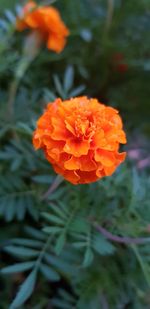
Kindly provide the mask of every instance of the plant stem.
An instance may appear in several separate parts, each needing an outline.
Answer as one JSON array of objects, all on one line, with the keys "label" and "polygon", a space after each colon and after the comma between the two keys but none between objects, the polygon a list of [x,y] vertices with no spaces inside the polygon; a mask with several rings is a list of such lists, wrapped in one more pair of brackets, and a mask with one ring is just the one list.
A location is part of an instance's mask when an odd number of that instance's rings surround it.
[{"label": "plant stem", "polygon": [[49,195],[55,191],[62,182],[63,181],[63,177],[62,177],[59,175],[57,175],[54,181],[47,191],[42,197],[42,201],[43,200],[47,199]]},{"label": "plant stem", "polygon": [[39,256],[36,262],[35,267],[37,270],[42,260],[46,250],[47,250],[48,247],[54,236],[53,235],[49,235],[46,242],[43,247],[42,251],[41,251]]},{"label": "plant stem", "polygon": [[32,57],[23,57],[19,63],[15,73],[14,79],[11,84],[10,87],[8,98],[8,104],[7,102],[8,108],[8,113],[11,120],[13,118],[14,104],[14,103],[16,96],[19,84],[23,77],[25,73],[33,59]]},{"label": "plant stem", "polygon": [[150,287],[150,278],[145,268],[145,266],[140,255],[138,250],[136,246],[134,245],[132,245],[132,248],[139,263],[143,272],[145,279],[149,287]]},{"label": "plant stem", "polygon": [[105,33],[108,33],[111,25],[113,16],[114,8],[114,0],[108,0],[108,7],[106,20],[105,29]]},{"label": "plant stem", "polygon": [[96,224],[96,222],[94,225],[95,227],[99,232],[103,234],[103,236],[112,241],[125,244],[140,244],[148,242],[150,242],[150,238],[148,237],[135,238],[127,237],[123,237],[115,235],[114,235],[101,226]]}]

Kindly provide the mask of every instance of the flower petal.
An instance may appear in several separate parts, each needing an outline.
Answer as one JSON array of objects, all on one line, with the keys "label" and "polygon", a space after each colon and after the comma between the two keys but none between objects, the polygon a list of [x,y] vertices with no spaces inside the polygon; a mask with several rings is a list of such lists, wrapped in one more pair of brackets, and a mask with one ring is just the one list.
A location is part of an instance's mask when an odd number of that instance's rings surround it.
[{"label": "flower petal", "polygon": [[110,166],[114,165],[115,160],[116,162],[115,157],[113,153],[106,150],[99,149],[95,151],[95,159],[96,161],[101,163],[102,165],[110,167]]},{"label": "flower petal", "polygon": [[69,135],[67,130],[66,129],[64,122],[58,117],[53,117],[51,120],[52,125],[53,129],[53,133],[52,131],[51,136],[54,140],[61,140],[66,141]]},{"label": "flower petal", "polygon": [[82,155],[87,155],[88,151],[90,147],[89,143],[88,141],[84,141],[75,139],[68,139],[66,142],[66,143],[64,147],[64,151],[77,157],[80,157]]}]

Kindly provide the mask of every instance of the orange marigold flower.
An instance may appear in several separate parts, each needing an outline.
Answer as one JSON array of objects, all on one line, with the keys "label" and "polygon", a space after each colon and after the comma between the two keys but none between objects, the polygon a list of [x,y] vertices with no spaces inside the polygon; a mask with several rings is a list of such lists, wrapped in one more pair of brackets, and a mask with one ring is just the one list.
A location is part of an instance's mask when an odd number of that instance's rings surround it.
[{"label": "orange marigold flower", "polygon": [[54,51],[58,53],[62,51],[63,50],[66,43],[66,38],[69,34],[69,30],[68,29],[63,22],[57,9],[51,6],[48,6],[40,7],[33,1],[29,1],[23,8],[21,16],[17,17],[16,28],[18,31],[22,31],[26,29],[31,29],[34,31],[38,31],[42,39],[42,40],[47,42],[47,48]]},{"label": "orange marigold flower", "polygon": [[99,103],[97,99],[89,99],[86,97],[78,97],[63,101],[60,99],[56,99],[53,103],[49,103],[43,115],[39,119],[37,123],[37,128],[34,133],[33,140],[33,144],[36,149],[42,148],[48,161],[52,164],[55,171],[73,184],[81,184],[93,182],[105,176],[111,175],[116,169],[119,164],[124,161],[126,154],[125,152],[121,153],[118,152],[119,144],[126,144],[126,136],[122,128],[122,121],[116,109]]}]

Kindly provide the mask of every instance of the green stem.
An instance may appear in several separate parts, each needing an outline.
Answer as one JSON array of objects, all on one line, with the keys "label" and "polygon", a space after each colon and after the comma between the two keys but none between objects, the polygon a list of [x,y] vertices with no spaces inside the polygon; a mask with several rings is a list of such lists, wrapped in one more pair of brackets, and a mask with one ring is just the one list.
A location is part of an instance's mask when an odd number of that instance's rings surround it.
[{"label": "green stem", "polygon": [[53,235],[49,235],[46,242],[43,247],[42,251],[41,251],[39,256],[37,260],[35,265],[35,269],[37,270],[44,256],[44,255],[50,244],[50,243],[52,240],[54,236]]},{"label": "green stem", "polygon": [[30,65],[34,58],[32,57],[25,57],[23,58],[22,58],[18,65],[18,66],[15,73],[14,79],[11,84],[10,87],[8,98],[8,104],[7,102],[8,108],[8,113],[11,120],[13,118],[14,104],[14,103],[16,96],[19,84],[23,77],[26,71]]},{"label": "green stem", "polygon": [[108,7],[106,20],[105,29],[105,33],[108,33],[111,25],[113,16],[114,8],[114,0],[108,0]]},{"label": "green stem", "polygon": [[146,281],[149,287],[150,287],[150,278],[148,274],[146,268],[145,270],[145,266],[142,259],[136,246],[137,245],[131,245],[132,248],[139,263],[139,265],[140,265],[144,275]]},{"label": "green stem", "polygon": [[42,198],[42,200],[43,200],[47,199],[49,195],[53,193],[59,186],[62,182],[63,181],[63,177],[59,175],[57,175],[54,181],[47,191],[46,194],[45,192]]}]

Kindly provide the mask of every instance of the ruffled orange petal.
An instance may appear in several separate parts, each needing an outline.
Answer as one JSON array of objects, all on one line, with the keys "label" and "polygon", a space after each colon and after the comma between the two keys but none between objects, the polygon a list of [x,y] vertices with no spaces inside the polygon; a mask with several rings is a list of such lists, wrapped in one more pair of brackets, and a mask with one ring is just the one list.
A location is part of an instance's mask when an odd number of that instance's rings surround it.
[{"label": "ruffled orange petal", "polygon": [[82,171],[78,171],[77,174],[78,174],[80,178],[79,183],[85,184],[88,183],[94,182],[99,179],[98,178],[98,177],[95,172],[91,171],[93,172]]},{"label": "ruffled orange petal", "polygon": [[44,40],[46,41],[48,49],[50,49],[58,53],[62,51],[63,50],[66,43],[66,38],[69,34],[69,30],[68,29],[63,22],[60,15],[58,10],[51,6],[49,6],[39,7],[36,3],[32,2],[30,2],[26,5],[25,5],[22,11],[22,16],[17,17],[16,25],[16,29],[20,31],[22,31],[25,29],[35,29],[40,32],[40,37]]},{"label": "ruffled orange petal", "polygon": [[95,160],[105,166],[109,166],[107,167],[114,165],[115,157],[113,153],[105,150],[99,149],[95,151]]},{"label": "ruffled orange petal", "polygon": [[34,11],[32,12],[26,16],[25,21],[26,25],[31,28],[34,29],[38,28],[39,23],[39,19],[36,11]]},{"label": "ruffled orange petal", "polygon": [[53,130],[51,134],[51,137],[55,140],[61,140],[66,141],[66,139],[67,139],[69,135],[68,136],[68,131],[67,131],[63,121],[60,118],[56,117],[57,118],[53,117],[51,120],[51,125],[52,123]]},{"label": "ruffled orange petal", "polygon": [[105,176],[110,176],[114,173],[116,169],[116,165],[111,165],[113,166],[105,166],[104,169]]},{"label": "ruffled orange petal", "polygon": [[87,141],[82,141],[78,140],[80,141],[73,139],[68,139],[66,142],[66,143],[64,147],[64,151],[77,157],[79,157],[83,155],[86,155],[88,152],[90,145],[89,147],[89,142]]},{"label": "ruffled orange petal", "polygon": [[64,168],[68,170],[76,170],[80,169],[80,160],[77,160],[79,159],[73,156],[69,159],[69,160],[64,163]]},{"label": "ruffled orange petal", "polygon": [[56,34],[55,33],[51,33],[48,38],[47,43],[47,48],[52,50],[58,53],[59,53],[63,50],[66,43],[66,39],[62,37],[60,37]]},{"label": "ruffled orange petal", "polygon": [[74,171],[67,171],[62,169],[56,165],[53,166],[53,167],[56,173],[60,174],[60,175],[64,176],[64,178],[73,184],[78,184],[79,180],[80,180],[80,176]]},{"label": "ruffled orange petal", "polygon": [[116,170],[117,166],[125,160],[126,153],[118,153],[119,149],[120,143],[126,143],[126,137],[122,127],[122,122],[118,113],[115,109],[107,107],[94,99],[87,99],[85,96],[65,101],[57,100],[51,104],[49,104],[43,115],[37,123],[37,128],[33,136],[33,143],[35,148],[42,148],[48,161],[53,165],[55,171],[60,174],[69,181],[74,184],[90,183],[105,176],[109,176]]}]

